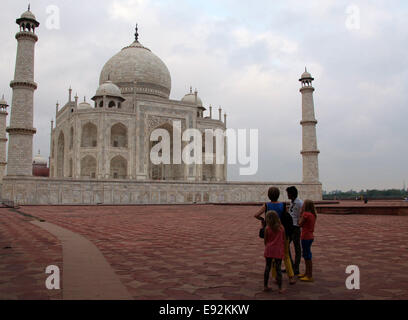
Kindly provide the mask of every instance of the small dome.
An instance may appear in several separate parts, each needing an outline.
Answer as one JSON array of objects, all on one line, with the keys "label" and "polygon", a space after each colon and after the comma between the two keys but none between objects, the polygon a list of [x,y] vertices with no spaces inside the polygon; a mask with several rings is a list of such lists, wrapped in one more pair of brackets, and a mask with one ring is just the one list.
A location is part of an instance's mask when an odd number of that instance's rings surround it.
[{"label": "small dome", "polygon": [[105,81],[104,83],[100,85],[96,92],[95,96],[91,99],[93,100],[97,97],[108,96],[121,98],[123,101],[124,99],[118,86],[117,86],[111,81]]},{"label": "small dome", "polygon": [[29,10],[25,12],[21,15],[21,19],[27,19],[36,20],[36,18],[34,14]]},{"label": "small dome", "polygon": [[301,79],[313,79],[311,73],[308,72],[306,68],[305,67],[305,72],[302,74]]},{"label": "small dome", "polygon": [[90,104],[85,101],[81,103],[79,103],[77,109],[78,107],[78,110],[90,109],[93,107]]},{"label": "small dome", "polygon": [[203,107],[203,103],[199,96],[197,94],[197,104],[196,101],[196,94],[192,92],[192,89],[190,89],[190,93],[186,94],[182,99],[181,101],[185,103],[193,104],[196,105],[196,104],[201,107]]},{"label": "small dome", "polygon": [[37,155],[33,158],[33,164],[38,165],[44,165],[46,166],[48,162],[47,163],[47,159],[41,156],[40,151],[39,151]]},{"label": "small dome", "polygon": [[4,99],[4,95],[3,95],[0,101],[0,105],[3,106],[8,106],[8,104],[6,100]]}]

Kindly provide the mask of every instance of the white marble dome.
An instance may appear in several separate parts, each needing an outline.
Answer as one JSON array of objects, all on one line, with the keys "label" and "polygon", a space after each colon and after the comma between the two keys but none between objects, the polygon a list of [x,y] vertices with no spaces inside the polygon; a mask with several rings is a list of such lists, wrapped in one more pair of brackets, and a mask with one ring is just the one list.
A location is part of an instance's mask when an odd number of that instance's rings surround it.
[{"label": "white marble dome", "polygon": [[40,150],[39,152],[33,159],[33,164],[38,165],[44,165],[46,166],[48,162],[47,159],[42,156],[41,157]]},{"label": "white marble dome", "polygon": [[27,19],[36,20],[36,18],[34,14],[29,10],[25,12],[21,15],[21,19]]},{"label": "white marble dome", "polygon": [[305,68],[305,72],[302,74],[301,79],[312,79],[312,77],[311,73],[309,73]]},{"label": "white marble dome", "polygon": [[0,100],[0,105],[3,106],[8,106],[8,104],[4,97],[4,94]]},{"label": "white marble dome", "polygon": [[161,59],[154,54],[147,48],[141,45],[137,40],[129,46],[124,48],[107,62],[103,68],[100,77],[100,85],[109,79],[120,87],[133,87],[136,81],[136,93],[143,94],[153,95],[165,98],[169,98],[171,89],[171,77],[168,69]]},{"label": "white marble dome", "polygon": [[79,106],[77,108],[80,110],[90,109],[92,108],[91,104],[89,104],[84,98],[84,101],[77,105]]},{"label": "white marble dome", "polygon": [[[196,104],[196,97],[195,93],[192,92],[192,90],[190,90],[190,93],[186,94],[182,99],[181,101],[185,103]],[[201,107],[203,106],[203,103],[200,97],[197,94],[197,105]]]},{"label": "white marble dome", "polygon": [[107,80],[109,81],[106,81],[100,85],[96,92],[95,97],[109,96],[114,97],[118,97],[123,98],[121,92],[121,91],[118,86],[113,83],[114,82]]}]

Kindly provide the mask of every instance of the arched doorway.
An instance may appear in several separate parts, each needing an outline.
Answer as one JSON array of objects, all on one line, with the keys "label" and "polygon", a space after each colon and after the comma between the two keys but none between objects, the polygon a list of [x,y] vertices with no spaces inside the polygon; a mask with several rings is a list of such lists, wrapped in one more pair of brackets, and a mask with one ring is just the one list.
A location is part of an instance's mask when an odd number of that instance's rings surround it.
[{"label": "arched doorway", "polygon": [[110,165],[110,177],[113,179],[126,179],[127,177],[127,160],[121,156],[116,156],[111,160]]},{"label": "arched doorway", "polygon": [[91,123],[87,123],[87,124],[83,126],[82,131],[81,143],[81,147],[90,148],[97,147],[97,126]]},{"label": "arched doorway", "polygon": [[[149,141],[149,178],[153,180],[184,180],[184,164],[173,164],[173,128],[171,124],[167,123],[157,127],[152,131],[159,129],[163,129],[167,131],[169,139],[170,149],[170,163],[153,164],[150,158],[151,151],[156,145],[160,143],[164,144],[163,138],[159,136],[159,141],[150,141],[151,133],[148,137]],[[163,148],[159,153],[159,156],[162,157]]]},{"label": "arched doorway", "polygon": [[92,178],[92,179],[96,178],[96,174],[97,164],[96,160],[93,156],[87,155],[89,156],[85,156],[81,161],[81,170],[80,174],[82,178]]},{"label": "arched doorway", "polygon": [[118,124],[113,125],[111,129],[111,146],[117,148],[128,148],[127,127],[120,123],[116,123]]},{"label": "arched doorway", "polygon": [[57,177],[64,177],[64,170],[65,150],[65,140],[63,132],[61,132],[58,139],[57,148]]}]

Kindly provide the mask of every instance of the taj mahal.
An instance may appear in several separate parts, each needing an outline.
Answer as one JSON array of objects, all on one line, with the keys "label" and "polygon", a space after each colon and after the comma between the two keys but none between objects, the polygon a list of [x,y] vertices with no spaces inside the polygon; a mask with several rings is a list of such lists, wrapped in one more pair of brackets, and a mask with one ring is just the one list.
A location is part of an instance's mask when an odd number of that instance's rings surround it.
[{"label": "taj mahal", "polygon": [[[33,176],[33,165],[47,166],[47,160],[39,156],[33,157],[33,138],[36,132],[33,116],[35,106],[34,93],[39,85],[35,81],[34,67],[35,45],[39,39],[36,30],[40,25],[30,8],[16,20],[19,29],[16,35],[17,49],[14,78],[11,82],[12,96],[9,126],[7,128],[8,104],[3,97],[0,101],[0,169],[1,199],[19,205],[172,204],[193,203],[234,203],[266,201],[269,186],[277,186],[285,200],[285,188],[294,185],[299,189],[301,197],[316,200],[322,200],[322,185],[319,181],[318,154],[316,128],[317,123],[314,110],[312,76],[306,69],[300,78],[302,102],[300,117],[302,129],[302,142],[303,178],[301,182],[227,182],[227,151],[225,147],[224,163],[184,164],[154,164],[149,155],[157,143],[151,140],[152,131],[164,128],[173,137],[175,123],[179,124],[181,132],[190,129],[197,129],[203,137],[206,130],[227,130],[227,116],[221,108],[205,107],[197,91],[191,88],[179,101],[170,99],[172,80],[166,64],[149,49],[141,44],[137,28],[132,42],[107,61],[99,75],[99,86],[89,101],[72,95],[72,88],[68,91],[66,104],[55,106],[55,123],[51,120],[50,141],[49,176]],[[174,147],[172,143],[170,150],[173,159]]]}]

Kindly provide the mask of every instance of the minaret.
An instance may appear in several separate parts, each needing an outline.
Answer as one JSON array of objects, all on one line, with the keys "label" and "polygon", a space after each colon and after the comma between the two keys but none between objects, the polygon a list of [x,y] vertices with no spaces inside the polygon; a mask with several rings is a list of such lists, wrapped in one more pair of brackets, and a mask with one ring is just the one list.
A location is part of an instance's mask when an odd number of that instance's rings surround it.
[{"label": "minaret", "polygon": [[305,71],[302,75],[300,81],[302,85],[300,91],[302,95],[302,119],[301,123],[302,127],[302,142],[303,148],[301,152],[303,159],[303,183],[318,183],[319,179],[318,156],[320,152],[317,148],[317,142],[316,129],[317,121],[315,118],[313,94],[314,90],[312,83],[314,79],[309,72],[308,73],[306,68]]},{"label": "minaret", "polygon": [[13,90],[10,126],[6,129],[9,134],[8,159],[7,176],[32,176],[33,146],[33,135],[37,132],[33,127],[33,102],[34,92],[37,88],[37,85],[34,81],[34,54],[35,44],[38,40],[35,30],[39,25],[39,23],[29,9],[15,22],[19,25],[20,30],[15,36],[18,42],[15,72],[15,79],[9,84]]},{"label": "minaret", "polygon": [[53,119],[51,119],[51,123],[50,138],[50,146],[49,151],[50,149],[49,156],[49,167],[50,171],[49,177],[52,177],[52,164],[51,166],[52,160],[51,162],[52,156],[52,147],[53,135],[54,123]]},{"label": "minaret", "polygon": [[8,140],[6,134],[7,118],[8,112],[7,114],[7,109],[8,105],[4,98],[4,94],[2,98],[0,101],[0,183],[2,182],[4,174],[5,174],[5,168],[7,164],[6,159],[6,144]]}]

